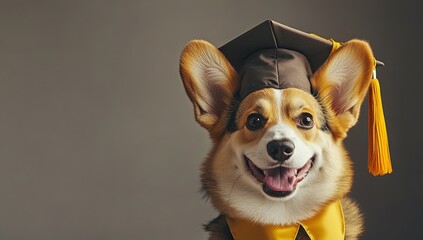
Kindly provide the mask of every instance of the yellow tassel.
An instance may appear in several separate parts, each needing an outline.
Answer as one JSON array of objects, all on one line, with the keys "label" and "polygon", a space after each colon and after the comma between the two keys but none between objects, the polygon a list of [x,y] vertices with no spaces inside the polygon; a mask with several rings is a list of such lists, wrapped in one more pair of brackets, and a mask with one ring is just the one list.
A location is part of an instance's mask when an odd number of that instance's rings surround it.
[{"label": "yellow tassel", "polygon": [[[369,97],[368,120],[369,118],[368,126],[369,136],[368,143],[369,147],[368,152],[368,166],[369,172],[375,176],[380,175],[384,175],[392,172],[392,167],[390,157],[388,138],[384,116],[381,96],[379,83],[378,79],[374,76],[371,82],[369,89]],[[373,74],[375,75],[375,69]]]}]

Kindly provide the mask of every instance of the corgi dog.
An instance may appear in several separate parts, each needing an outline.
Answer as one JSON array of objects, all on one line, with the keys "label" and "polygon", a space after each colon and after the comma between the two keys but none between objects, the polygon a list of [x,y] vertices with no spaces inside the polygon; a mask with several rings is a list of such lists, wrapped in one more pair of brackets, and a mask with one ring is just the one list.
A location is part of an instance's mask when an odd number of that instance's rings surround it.
[{"label": "corgi dog", "polygon": [[[296,224],[313,217],[334,202],[339,202],[342,209],[344,237],[349,240],[358,238],[363,230],[363,218],[356,203],[347,197],[352,185],[353,171],[352,162],[343,143],[349,129],[355,125],[359,117],[360,108],[369,87],[374,59],[372,51],[367,42],[355,39],[344,43],[329,56],[320,68],[309,77],[313,93],[294,88],[277,89],[273,88],[262,88],[251,93],[242,99],[236,97],[240,87],[240,76],[222,52],[209,42],[202,40],[194,40],[188,43],[181,54],[180,63],[180,73],[186,92],[194,107],[194,115],[197,122],[207,130],[213,145],[209,153],[202,164],[201,171],[202,188],[210,199],[213,207],[221,214],[204,226],[210,233],[210,240],[234,239],[233,232],[229,225],[229,219],[244,219],[255,224],[281,226]],[[304,228],[300,228],[294,239],[310,239]]]}]

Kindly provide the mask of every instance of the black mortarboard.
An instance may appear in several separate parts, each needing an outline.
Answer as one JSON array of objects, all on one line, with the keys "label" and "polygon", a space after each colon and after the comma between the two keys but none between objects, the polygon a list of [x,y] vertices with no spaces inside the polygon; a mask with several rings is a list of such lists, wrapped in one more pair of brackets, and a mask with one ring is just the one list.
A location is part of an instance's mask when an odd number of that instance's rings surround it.
[{"label": "black mortarboard", "polygon": [[334,42],[315,35],[303,32],[281,24],[271,20],[267,20],[219,48],[238,73],[240,77],[241,86],[239,92],[239,97],[242,99],[250,93],[263,88],[273,88],[282,89],[291,87],[301,89],[311,93],[310,76],[325,62],[332,50]]}]

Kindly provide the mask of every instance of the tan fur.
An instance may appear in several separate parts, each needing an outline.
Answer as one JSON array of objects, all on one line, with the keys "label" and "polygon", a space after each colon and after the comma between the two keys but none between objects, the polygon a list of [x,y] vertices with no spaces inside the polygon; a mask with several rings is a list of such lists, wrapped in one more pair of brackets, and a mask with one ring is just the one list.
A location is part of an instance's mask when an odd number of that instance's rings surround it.
[{"label": "tan fur", "polygon": [[214,126],[222,115],[223,110],[227,108],[231,101],[231,97],[238,88],[239,84],[236,72],[220,51],[214,46],[206,41],[198,40],[193,40],[185,47],[181,55],[180,66],[180,72],[186,92],[194,106],[195,117],[198,123],[210,132],[212,139],[217,139],[221,132],[219,128]]},{"label": "tan fur", "polygon": [[346,198],[343,198],[341,202],[344,214],[345,219],[346,231],[346,239],[349,240],[353,240],[358,239],[358,235],[359,237],[363,231],[363,218],[361,213],[356,203],[350,199]]},{"label": "tan fur", "polygon": [[[318,93],[318,96],[322,103],[329,111],[329,117],[332,124],[332,131],[335,137],[342,139],[346,137],[347,131],[358,121],[360,107],[363,101],[370,83],[374,58],[369,44],[360,40],[351,40],[339,48],[336,52],[332,54],[322,67],[314,74],[311,80],[312,85]],[[346,76],[341,76],[333,74],[335,68],[345,68],[354,73]],[[344,85],[353,82],[357,83],[353,88],[346,91],[341,90],[343,86],[338,82],[345,82]],[[346,100],[341,98],[346,94],[353,96]]]},{"label": "tan fur", "polygon": [[[234,69],[216,47],[204,41],[196,40],[188,44],[182,53],[180,69],[182,79],[188,96],[193,103],[196,120],[208,130],[213,141],[213,146],[201,169],[202,184],[213,205],[221,214],[233,217],[246,217],[264,224],[286,224],[310,217],[327,204],[342,199],[346,225],[346,239],[357,239],[362,231],[362,217],[356,204],[345,197],[351,188],[353,175],[352,162],[342,142],[350,128],[357,122],[360,108],[368,88],[374,59],[370,47],[366,42],[355,40],[346,43],[330,56],[323,66],[311,78],[312,87],[319,93],[316,98],[309,94],[297,89],[285,89],[278,92],[271,89],[263,89],[252,93],[242,100],[237,109],[235,118],[236,132],[227,132],[226,127],[232,113],[230,107],[235,101],[234,96],[239,86],[239,79]],[[315,147],[319,157],[308,178],[313,178],[309,183],[306,179],[302,182],[294,201],[289,200],[279,202],[266,198],[245,168],[242,156],[244,149],[255,149],[271,128],[281,123],[289,128],[304,146]],[[250,113],[259,113],[267,120],[264,128],[254,131],[248,130],[244,125]],[[208,225],[212,232],[209,239],[226,239],[225,234],[217,229],[228,229],[223,215],[217,220]],[[297,117],[304,112],[312,114],[316,125],[311,129],[305,130],[297,127]],[[268,218],[260,213],[255,211],[269,211]],[[284,100],[279,102],[275,94],[280,94]],[[255,207],[246,211],[248,202]],[[265,164],[265,161],[258,161],[254,164]],[[331,131],[325,130],[326,124]],[[277,215],[282,218],[279,223]],[[320,191],[322,196],[316,195]]]}]

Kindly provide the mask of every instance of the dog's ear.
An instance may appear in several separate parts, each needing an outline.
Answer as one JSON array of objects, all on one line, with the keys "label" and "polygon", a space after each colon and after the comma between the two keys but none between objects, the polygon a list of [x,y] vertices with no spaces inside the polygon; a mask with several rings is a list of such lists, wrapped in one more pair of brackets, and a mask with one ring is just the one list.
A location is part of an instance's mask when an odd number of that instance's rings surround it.
[{"label": "dog's ear", "polygon": [[202,40],[193,40],[187,44],[182,53],[180,61],[180,73],[186,92],[193,104],[195,117],[198,123],[209,131],[210,131],[221,116],[225,109],[227,109],[232,100],[233,96],[239,85],[237,74],[229,62],[221,52],[214,45]]},{"label": "dog's ear", "polygon": [[332,110],[328,120],[331,128],[337,136],[342,138],[346,136],[347,131],[356,124],[359,116],[360,107],[366,95],[371,80],[371,76],[374,64],[374,58],[370,47],[367,42],[360,40],[351,40],[343,45],[331,55],[321,68],[313,75],[311,82],[313,87],[316,91],[321,102],[326,108]]}]

